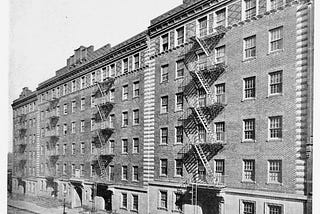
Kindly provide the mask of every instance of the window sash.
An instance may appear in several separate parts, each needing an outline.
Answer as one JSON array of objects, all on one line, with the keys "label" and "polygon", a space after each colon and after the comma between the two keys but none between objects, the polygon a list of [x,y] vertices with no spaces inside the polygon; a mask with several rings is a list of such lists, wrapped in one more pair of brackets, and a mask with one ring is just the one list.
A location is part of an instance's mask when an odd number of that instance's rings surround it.
[{"label": "window sash", "polygon": [[176,110],[182,110],[183,108],[183,95],[181,94],[177,94],[176,97]]},{"label": "window sash", "polygon": [[225,26],[226,24],[226,11],[227,10],[223,9],[216,12],[216,26]]},{"label": "window sash", "polygon": [[139,124],[139,110],[134,110],[133,113],[134,124]]},{"label": "window sash", "polygon": [[254,203],[250,202],[243,202],[243,214],[254,214]]},{"label": "window sash", "polygon": [[270,138],[282,138],[282,118],[280,117],[270,117]]},{"label": "window sash", "polygon": [[270,94],[274,94],[281,93],[282,91],[282,72],[278,71],[280,72],[276,72],[270,73]]},{"label": "window sash", "polygon": [[122,89],[122,99],[124,100],[128,99],[128,86],[123,86]]},{"label": "window sash", "polygon": [[176,126],[176,143],[183,143],[183,130],[182,126],[178,126],[177,128]]},{"label": "window sash", "polygon": [[138,97],[139,95],[139,82],[135,82],[133,85],[133,95],[134,97]]},{"label": "window sash", "polygon": [[162,97],[161,100],[161,111],[162,113],[166,113],[168,110],[168,97]]},{"label": "window sash", "polygon": [[168,129],[166,128],[161,128],[161,144],[168,144]]},{"label": "window sash", "polygon": [[161,69],[161,82],[166,82],[170,79],[168,79],[169,75],[168,70],[168,66],[162,66]]},{"label": "window sash", "polygon": [[122,169],[122,179],[124,180],[128,180],[128,173],[127,166],[123,166]]},{"label": "window sash", "polygon": [[279,50],[283,48],[283,38],[282,27],[277,28],[272,30],[270,30],[270,51],[272,51]]},{"label": "window sash", "polygon": [[276,9],[279,7],[283,6],[283,0],[270,0],[270,8],[271,10]]},{"label": "window sash", "polygon": [[256,0],[245,0],[245,15],[246,19],[250,18],[256,15]]},{"label": "window sash", "polygon": [[161,171],[160,175],[165,175],[166,177],[167,173],[167,160],[160,160],[161,167]]},{"label": "window sash", "polygon": [[255,78],[253,77],[249,78],[247,78],[244,80],[245,84],[244,82],[245,86],[244,84],[245,92],[245,98],[254,98],[255,96]]},{"label": "window sash", "polygon": [[163,208],[167,208],[167,192],[160,192],[160,206]]},{"label": "window sash", "polygon": [[281,208],[282,210],[281,206],[273,205],[268,205],[269,210],[269,214],[281,214]]},{"label": "window sash", "polygon": [[122,153],[128,153],[128,140],[122,140]]},{"label": "window sash", "polygon": [[216,61],[217,63],[224,62],[225,60],[225,48],[223,45],[222,47],[216,48]]},{"label": "window sash", "polygon": [[207,34],[207,25],[208,27],[207,21],[207,17],[205,17],[199,20],[199,29],[200,37],[206,36]]},{"label": "window sash", "polygon": [[255,121],[253,120],[245,120],[244,123],[244,139],[247,140],[251,140],[255,139]]},{"label": "window sash", "polygon": [[126,112],[122,113],[122,126],[128,126],[128,114],[129,113]]}]

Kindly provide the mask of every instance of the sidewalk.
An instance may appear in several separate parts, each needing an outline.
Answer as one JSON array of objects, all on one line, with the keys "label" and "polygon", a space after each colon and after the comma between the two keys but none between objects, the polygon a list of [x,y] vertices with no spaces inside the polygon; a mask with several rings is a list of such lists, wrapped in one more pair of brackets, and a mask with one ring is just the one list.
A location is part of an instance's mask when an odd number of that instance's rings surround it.
[{"label": "sidewalk", "polygon": [[[54,214],[62,214],[63,212],[63,208],[62,206],[57,208],[47,208],[41,207],[30,202],[16,200],[8,199],[8,206],[11,206],[17,208],[31,211],[35,213],[42,214],[49,214],[47,213]],[[81,213],[85,214],[85,213],[89,214],[89,212],[83,212],[81,208],[70,209],[66,207],[66,213],[69,214],[77,214]]]}]

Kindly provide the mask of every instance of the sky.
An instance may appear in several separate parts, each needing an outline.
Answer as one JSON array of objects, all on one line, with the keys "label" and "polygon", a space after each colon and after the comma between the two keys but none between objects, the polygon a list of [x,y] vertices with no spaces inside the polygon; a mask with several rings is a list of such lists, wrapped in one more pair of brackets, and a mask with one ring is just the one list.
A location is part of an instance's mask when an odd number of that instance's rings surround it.
[{"label": "sky", "polygon": [[[74,0],[30,0],[26,1],[16,0],[10,0],[9,23],[9,104],[18,97],[24,86],[34,91],[38,84],[53,76],[56,70],[60,69],[66,65],[66,59],[73,54],[74,49],[82,45],[87,46],[93,45],[95,50],[109,43],[113,46],[147,29],[150,23],[150,20],[175,7],[182,3],[182,0]],[[12,116],[11,106],[9,105],[8,113],[9,115],[9,132],[12,133]],[[11,150],[12,138],[9,134],[9,150]]]}]

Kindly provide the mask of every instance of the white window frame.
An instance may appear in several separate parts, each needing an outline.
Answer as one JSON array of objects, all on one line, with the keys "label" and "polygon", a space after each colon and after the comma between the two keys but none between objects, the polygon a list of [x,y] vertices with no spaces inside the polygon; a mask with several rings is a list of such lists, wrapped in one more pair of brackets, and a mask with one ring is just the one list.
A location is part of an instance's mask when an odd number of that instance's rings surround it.
[{"label": "white window frame", "polygon": [[[135,182],[139,181],[139,167],[137,166],[132,166],[132,181],[136,181]],[[135,179],[135,168],[137,171],[137,179]]]},{"label": "white window frame", "polygon": [[86,88],[86,76],[82,76],[81,78],[80,76],[80,89],[82,89]]},{"label": "white window frame", "polygon": [[[175,34],[175,47],[182,45],[186,42],[186,29],[185,25],[183,25],[178,27],[174,30]],[[183,40],[181,44],[178,44],[178,30],[181,30],[179,29],[183,29]]]},{"label": "white window frame", "polygon": [[[163,65],[162,65],[160,69],[160,83],[165,83],[169,82],[169,65],[167,64]],[[166,72],[167,79],[163,78],[164,72],[163,73],[164,69],[165,67],[167,70],[167,74]]]},{"label": "white window frame", "polygon": [[[135,70],[140,68],[141,67],[140,52],[137,53],[132,56],[132,62],[133,60],[132,65],[132,70]],[[137,56],[138,54],[138,67],[136,67],[136,63],[135,56]]]},{"label": "white window frame", "polygon": [[[170,48],[170,36],[169,32],[165,33],[160,36],[160,52],[168,51]],[[163,45],[164,45],[163,41],[163,37],[166,35],[167,35],[168,41],[168,46],[167,50],[164,50]]]},{"label": "white window frame", "polygon": [[[175,64],[175,79],[179,79],[184,77],[185,75],[185,67],[183,63],[184,59],[179,59],[181,60],[177,60]],[[183,75],[182,76],[178,76],[178,62],[182,62],[183,66]]]},{"label": "white window frame", "polygon": [[[138,154],[140,149],[139,146],[140,148],[139,142],[139,138],[137,137],[133,137],[132,142],[132,153],[134,154]],[[135,144],[135,140],[137,140],[138,144],[138,145],[136,148]],[[135,150],[137,147],[137,151],[135,151]]]},{"label": "white window frame", "polygon": [[73,135],[76,131],[76,123],[73,121],[71,124],[71,132]]},{"label": "white window frame", "polygon": [[272,0],[267,0],[267,11],[273,10],[277,9],[279,7],[283,7],[285,4],[285,0],[275,0],[277,1],[281,1],[282,3],[282,5],[277,7],[277,8],[271,8],[272,4],[271,3]]},{"label": "white window frame", "polygon": [[[208,15],[205,15],[197,19],[196,24],[196,33],[197,37],[201,38],[202,37],[208,36],[209,34],[209,19]],[[200,22],[202,19],[206,19],[206,34],[204,35],[201,34],[200,23]]]},{"label": "white window frame", "polygon": [[[283,137],[283,116],[279,115],[275,116],[272,116],[268,117],[268,140],[281,140]],[[280,136],[282,137],[271,137],[271,125],[272,119],[280,119],[280,121],[279,126],[281,127],[275,128],[272,129],[279,129],[280,131]]]},{"label": "white window frame", "polygon": [[85,130],[85,120],[81,120],[80,125],[80,132],[84,132]]},{"label": "white window frame", "polygon": [[85,110],[85,99],[83,96],[80,101],[80,110]]},{"label": "white window frame", "polygon": [[[122,116],[121,120],[122,118],[121,125],[123,127],[128,127],[129,123],[129,116],[128,111],[124,111],[123,113],[122,111]],[[125,125],[125,122],[125,115],[127,115],[127,121]]]},{"label": "white window frame", "polygon": [[[228,26],[228,22],[227,24],[228,18],[227,19],[228,15],[227,13],[228,13],[227,7],[223,7],[221,8],[217,9],[219,10],[214,11],[214,26],[215,28],[219,26],[223,26],[224,27]],[[218,19],[217,12],[223,11],[221,10],[225,10],[225,25],[218,25],[217,22],[217,17]]]},{"label": "white window frame", "polygon": [[[226,46],[224,45],[222,46],[216,47],[215,50],[215,63],[224,63],[226,60]],[[219,57],[219,59],[222,58],[224,59],[219,61],[218,60],[218,51],[219,49],[223,49],[224,55]]]},{"label": "white window frame", "polygon": [[[282,174],[283,168],[283,164],[282,162],[284,161],[277,159],[271,159],[273,160],[268,160],[268,183],[279,184],[283,183],[282,182]],[[271,174],[270,169],[271,162],[278,162],[280,163],[280,167],[279,167],[280,169],[278,173],[278,181],[274,181],[269,178],[271,178]]]},{"label": "white window frame", "polygon": [[[253,159],[244,159],[243,162],[243,170],[242,181],[245,182],[255,182],[255,162],[257,162]],[[249,163],[249,162],[252,163],[252,169],[250,170],[246,168],[246,162]],[[246,177],[245,173],[247,172],[251,172],[251,179],[246,178]]]},{"label": "white window frame", "polygon": [[[141,96],[140,95],[140,81],[137,81],[133,82],[133,98]],[[138,94],[136,94],[136,91],[138,91]]]},{"label": "white window frame", "polygon": [[[129,98],[129,89],[128,84],[124,85],[122,87],[122,100],[128,100]],[[125,94],[125,87],[127,91]],[[126,94],[126,98],[125,96]]]},{"label": "white window frame", "polygon": [[[158,199],[159,206],[158,206],[159,208],[167,210],[168,208],[168,191],[164,190],[159,190],[159,201]],[[161,204],[162,200],[162,196],[161,198],[163,192],[164,194],[165,192],[166,197],[166,201],[165,206],[162,206],[162,202]]]},{"label": "white window frame", "polygon": [[[129,58],[128,57],[123,59],[122,60],[122,67],[121,72],[122,70],[122,74],[130,72],[129,71]],[[127,62],[127,71],[125,71],[125,59]]]},{"label": "white window frame", "polygon": [[245,208],[244,204],[246,203],[250,203],[253,204],[253,214],[256,214],[256,202],[254,201],[248,200],[244,200],[240,199],[240,213],[243,214],[244,212],[244,208]]},{"label": "white window frame", "polygon": [[[274,28],[269,30],[269,42],[268,40],[269,53],[273,53],[275,52],[282,51],[284,48],[284,29],[283,31],[284,27],[283,26],[279,26]],[[279,49],[271,50],[271,42],[273,42],[274,41],[281,41],[282,43],[282,47]],[[281,37],[280,38],[280,39],[275,40],[271,41],[272,34],[272,30],[273,31],[275,30],[280,30]]]},{"label": "white window frame", "polygon": [[[283,94],[283,70],[276,70],[278,71],[269,72],[268,75],[268,96],[272,96],[281,95]],[[278,85],[279,83],[281,90],[281,92],[271,93],[271,76],[276,74],[280,74],[280,80],[281,78],[280,82],[276,83],[273,83],[273,85]]]},{"label": "white window frame", "polygon": [[76,109],[76,101],[72,101],[71,104],[71,113],[74,113]]},{"label": "white window frame", "polygon": [[[121,169],[121,173],[122,171],[121,176],[121,180],[127,181],[128,179],[128,166],[122,166]],[[126,179],[124,176],[124,170],[126,167]]]},{"label": "white window frame", "polygon": [[90,76],[91,77],[90,80],[91,85],[94,85],[97,81],[97,77],[96,72],[92,72]]},{"label": "white window frame", "polygon": [[[169,136],[169,131],[168,127],[161,127],[160,130],[160,145],[168,145],[169,143],[169,137],[168,134]],[[161,142],[163,141],[163,133],[165,129],[167,134],[166,137],[166,143]]]},{"label": "white window frame", "polygon": [[[121,207],[122,209],[126,209],[127,211],[128,207],[128,194],[123,192],[121,194]],[[124,202],[125,200],[125,205],[127,206],[124,206]],[[125,194],[125,198],[124,196]]]},{"label": "white window frame", "polygon": [[[159,171],[160,169],[159,175],[163,177],[167,177],[168,175],[168,159],[160,159],[160,164]],[[163,174],[162,171],[162,165],[165,160],[166,162],[166,174]]]},{"label": "white window frame", "polygon": [[[133,122],[132,120],[133,125],[139,125],[140,123],[140,113],[139,109],[134,109],[133,111],[132,118]],[[138,117],[138,122],[135,121],[135,117],[137,113],[138,115],[137,114]]]},{"label": "white window frame", "polygon": [[[139,198],[138,194],[132,194],[132,210],[137,212],[139,209]],[[137,208],[134,207],[135,196],[137,198],[137,202],[136,206]]]},{"label": "white window frame", "polygon": [[[256,92],[257,87],[256,80],[257,79],[256,76],[249,76],[251,77],[247,77],[243,79],[243,100],[251,100],[256,99],[256,94],[257,90]],[[254,82],[254,87],[248,88],[246,88],[246,80],[250,80],[248,79],[252,80],[253,78]],[[253,91],[254,95],[255,96],[246,97],[246,90],[255,90]]]},{"label": "white window frame", "polygon": [[[183,131],[183,127],[181,126],[175,126],[175,144],[180,144],[178,145],[183,144],[183,137],[184,139]],[[182,128],[182,142],[178,142],[177,139],[178,128]]]},{"label": "white window frame", "polygon": [[[121,153],[124,154],[128,154],[129,152],[129,144],[128,139],[122,139],[121,142],[121,146],[122,144],[121,149]],[[127,151],[125,151],[125,141],[127,143],[126,148]]]},{"label": "white window frame", "polygon": [[283,214],[287,212],[284,212],[284,206],[283,204],[271,203],[267,202],[265,203],[264,204],[264,210],[265,212],[263,213],[268,214],[270,214],[270,206],[273,206],[282,207],[280,208],[281,210],[280,214]]},{"label": "white window frame", "polygon": [[[244,119],[243,122],[243,142],[253,141],[253,143],[256,139],[256,119],[254,118],[247,118],[249,119]],[[246,121],[253,121],[253,129],[247,130],[245,128]],[[245,132],[247,131],[253,131],[253,138],[247,139],[245,137]]]},{"label": "white window frame", "polygon": [[[254,59],[257,57],[257,39],[256,35],[253,35],[249,36],[243,39],[243,60]],[[252,39],[254,38],[254,42],[255,42],[254,46],[251,47],[250,48],[246,48],[247,40]],[[255,55],[253,56],[246,56],[246,50],[253,49],[253,47],[254,47],[255,53]]]},{"label": "white window frame", "polygon": [[[246,3],[244,3],[248,0],[242,0],[242,21],[247,19],[247,17],[246,16]],[[259,0],[253,0],[256,2],[255,15],[249,18],[248,19],[252,19],[250,18],[257,16],[259,13],[258,14],[259,10]]]},{"label": "white window frame", "polygon": [[[174,176],[177,177],[183,177],[183,164],[182,159],[175,159],[174,164]],[[181,161],[182,167],[181,165],[182,169],[181,167],[182,171],[182,175],[179,175],[177,172],[177,162],[180,161]]]},{"label": "white window frame", "polygon": [[[160,99],[160,113],[168,113],[169,109],[168,104],[169,106],[169,98],[166,94],[164,97],[163,95]],[[167,99],[167,103],[166,108],[163,104],[163,99],[166,98]]]}]

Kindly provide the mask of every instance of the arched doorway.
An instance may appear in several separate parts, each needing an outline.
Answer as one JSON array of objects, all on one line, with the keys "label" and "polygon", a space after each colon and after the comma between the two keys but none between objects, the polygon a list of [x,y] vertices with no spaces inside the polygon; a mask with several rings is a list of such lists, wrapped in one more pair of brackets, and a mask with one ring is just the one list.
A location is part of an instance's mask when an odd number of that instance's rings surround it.
[{"label": "arched doorway", "polygon": [[105,210],[110,211],[112,210],[112,196],[113,192],[109,190],[108,191],[108,186],[106,185],[101,184],[97,184],[97,194],[96,196],[102,197],[104,199],[105,205]]},{"label": "arched doorway", "polygon": [[72,203],[71,201],[72,205],[72,208],[81,207],[82,207],[82,201],[83,187],[81,183],[75,182],[71,182],[73,188],[72,189]]}]

